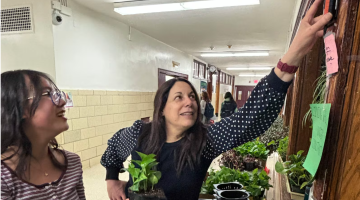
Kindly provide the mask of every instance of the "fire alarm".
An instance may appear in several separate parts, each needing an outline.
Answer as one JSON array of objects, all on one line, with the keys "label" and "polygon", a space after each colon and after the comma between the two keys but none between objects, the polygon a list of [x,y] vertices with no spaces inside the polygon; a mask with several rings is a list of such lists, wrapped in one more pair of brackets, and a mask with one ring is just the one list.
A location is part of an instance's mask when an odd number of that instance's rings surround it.
[{"label": "fire alarm", "polygon": [[254,83],[258,83],[258,80],[254,80]]}]

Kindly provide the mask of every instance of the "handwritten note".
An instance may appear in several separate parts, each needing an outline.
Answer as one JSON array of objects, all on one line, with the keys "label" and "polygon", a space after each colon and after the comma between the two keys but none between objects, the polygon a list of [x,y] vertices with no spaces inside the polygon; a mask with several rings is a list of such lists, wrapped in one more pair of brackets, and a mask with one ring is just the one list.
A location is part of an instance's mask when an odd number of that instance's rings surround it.
[{"label": "handwritten note", "polygon": [[330,32],[326,34],[324,38],[325,45],[326,61],[327,71],[327,75],[329,75],[338,72],[338,67],[339,69],[338,62],[338,58],[337,49],[335,41],[335,34]]},{"label": "handwritten note", "polygon": [[310,104],[312,116],[313,124],[313,129],[311,143],[309,151],[304,164],[304,168],[308,171],[314,176],[316,174],[322,155],[328,127],[328,123],[331,105],[332,104]]}]

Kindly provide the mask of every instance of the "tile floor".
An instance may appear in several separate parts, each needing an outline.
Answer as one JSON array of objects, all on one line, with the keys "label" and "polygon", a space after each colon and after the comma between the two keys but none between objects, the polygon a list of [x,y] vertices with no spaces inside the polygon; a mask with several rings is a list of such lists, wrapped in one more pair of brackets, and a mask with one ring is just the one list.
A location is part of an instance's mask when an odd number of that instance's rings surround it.
[{"label": "tile floor", "polygon": [[[89,200],[108,200],[107,190],[106,185],[105,179],[106,171],[104,167],[102,165],[98,164],[90,168],[85,169],[83,172],[83,179],[85,190],[86,199]],[[128,180],[128,173],[126,172],[120,174],[119,179],[124,180]]]}]

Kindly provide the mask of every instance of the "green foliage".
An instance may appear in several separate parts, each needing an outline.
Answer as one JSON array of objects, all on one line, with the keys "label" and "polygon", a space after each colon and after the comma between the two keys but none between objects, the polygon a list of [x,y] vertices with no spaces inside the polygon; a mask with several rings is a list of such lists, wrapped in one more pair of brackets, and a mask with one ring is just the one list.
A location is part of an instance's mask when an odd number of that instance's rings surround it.
[{"label": "green foliage", "polygon": [[286,159],[286,155],[288,147],[288,141],[289,141],[288,137],[286,137],[280,140],[279,141],[279,145],[277,149],[277,151],[281,157],[284,162]]},{"label": "green foliage", "polygon": [[235,148],[234,149],[236,152],[242,156],[250,155],[256,158],[265,159],[263,160],[267,159],[268,153],[269,155],[269,150],[266,149],[266,145],[263,143],[257,140],[255,141],[249,142]]},{"label": "green foliage", "polygon": [[[320,78],[319,76],[316,80],[315,92],[314,90],[312,104],[318,104],[323,103],[325,102],[326,88],[326,70],[323,70],[321,73]],[[309,109],[307,113],[305,115],[302,122],[303,126],[305,125],[307,120],[313,121],[311,119],[311,109]]]},{"label": "green foliage", "polygon": [[250,184],[244,187],[244,189],[250,193],[253,197],[257,197],[261,195],[262,191],[267,190],[271,187],[273,187],[269,184],[269,180],[270,178],[264,170],[263,170],[259,173],[258,174],[258,169],[255,169],[252,173],[252,180]]},{"label": "green foliage", "polygon": [[[133,184],[130,188],[132,191],[137,192],[147,192],[151,190],[154,190],[154,186],[157,184],[161,177],[161,172],[159,171],[153,170],[153,169],[158,163],[155,158],[154,154],[147,155],[140,152],[137,152],[140,157],[141,157],[141,161],[139,160],[131,160],[129,167],[125,170],[129,172],[132,178]],[[141,167],[139,168],[135,168],[135,163]]]},{"label": "green foliage", "polygon": [[207,194],[214,194],[214,184],[233,182],[237,181],[243,185],[245,190],[249,192],[253,197],[259,196],[265,189],[268,189],[273,186],[269,184],[269,177],[263,169],[260,173],[257,168],[252,172],[241,172],[238,170],[231,169],[226,167],[221,167],[221,170],[217,171],[211,170],[209,176],[205,182],[202,187],[201,192]]},{"label": "green foliage", "polygon": [[284,127],[284,122],[282,117],[280,116],[278,116],[278,117],[273,123],[267,131],[259,137],[260,142],[267,144],[267,149],[275,150],[278,146],[279,144],[279,140],[284,138],[284,137],[288,136],[289,132],[289,128],[288,127]]},{"label": "green foliage", "polygon": [[304,155],[302,157],[303,151],[299,151],[297,154],[289,156],[289,161],[283,163],[283,164],[279,162],[276,163],[275,168],[276,172],[287,175],[290,183],[293,187],[294,186],[300,187],[300,189],[304,188],[307,185],[313,182],[313,178],[312,176],[303,166],[305,159]]}]

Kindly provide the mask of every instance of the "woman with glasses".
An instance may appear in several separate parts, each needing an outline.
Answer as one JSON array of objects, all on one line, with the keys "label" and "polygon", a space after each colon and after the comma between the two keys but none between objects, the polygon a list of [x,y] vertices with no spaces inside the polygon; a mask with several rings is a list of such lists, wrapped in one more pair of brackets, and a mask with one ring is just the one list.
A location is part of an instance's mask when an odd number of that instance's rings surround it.
[{"label": "woman with glasses", "polygon": [[57,88],[53,81],[45,74],[40,72],[28,70],[12,71],[1,73],[1,199],[27,199],[31,200],[35,199],[39,200],[58,199],[85,199],[84,189],[82,179],[82,171],[81,162],[79,156],[73,153],[60,149],[55,137],[69,128],[65,115],[64,117],[66,100],[65,94]]}]

